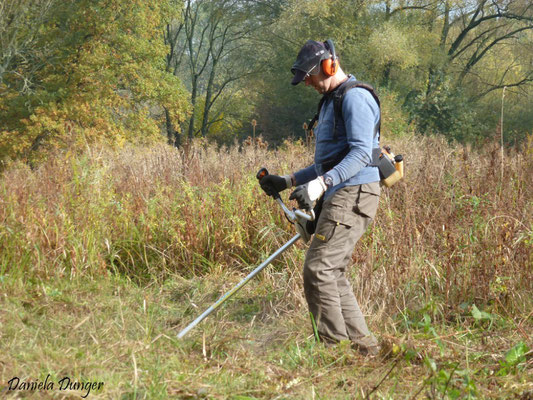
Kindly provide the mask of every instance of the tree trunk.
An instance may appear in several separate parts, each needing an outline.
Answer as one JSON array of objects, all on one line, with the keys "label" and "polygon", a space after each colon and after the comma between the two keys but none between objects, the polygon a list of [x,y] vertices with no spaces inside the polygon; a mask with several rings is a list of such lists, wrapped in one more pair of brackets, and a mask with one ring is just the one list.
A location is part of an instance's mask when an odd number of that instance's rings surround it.
[{"label": "tree trunk", "polygon": [[168,144],[174,145],[176,147],[180,147],[181,145],[181,135],[174,127],[173,122],[172,124],[172,119],[168,110],[165,106],[164,108],[165,112],[166,123],[167,139]]},{"label": "tree trunk", "polygon": [[212,103],[211,104],[213,90],[214,80],[216,72],[217,61],[215,58],[213,61],[208,83],[206,91],[203,116],[201,131],[202,137],[205,137],[207,135],[208,129],[209,116]]},{"label": "tree trunk", "polygon": [[191,101],[192,107],[192,112],[189,123],[188,132],[188,138],[191,139],[194,137],[194,127],[195,119],[196,105],[197,91],[198,81],[198,77],[199,76],[195,75],[193,76],[192,85]]},{"label": "tree trunk", "polygon": [[444,49],[446,45],[446,41],[448,36],[450,24],[449,18],[450,12],[450,6],[449,1],[445,1],[445,10],[444,15],[443,28],[441,33],[441,37],[440,44],[441,48]]}]

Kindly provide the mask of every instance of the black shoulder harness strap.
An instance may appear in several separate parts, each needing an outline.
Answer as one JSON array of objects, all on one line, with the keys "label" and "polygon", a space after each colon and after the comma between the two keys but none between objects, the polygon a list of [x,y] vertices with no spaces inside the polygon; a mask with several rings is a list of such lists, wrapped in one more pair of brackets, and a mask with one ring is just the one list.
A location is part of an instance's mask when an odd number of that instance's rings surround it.
[{"label": "black shoulder harness strap", "polygon": [[[317,112],[309,124],[309,129],[314,128],[314,124],[318,119],[322,107],[325,102],[332,97],[334,102],[334,113],[335,117],[334,126],[334,139],[338,139],[338,132],[337,128],[343,119],[342,112],[342,104],[344,96],[348,90],[356,87],[365,89],[365,90],[369,91],[380,108],[380,101],[374,89],[371,85],[359,81],[355,81],[348,79],[340,85],[332,92],[324,95],[319,102]],[[374,130],[374,138],[380,130],[381,120],[381,115],[378,123]]]}]

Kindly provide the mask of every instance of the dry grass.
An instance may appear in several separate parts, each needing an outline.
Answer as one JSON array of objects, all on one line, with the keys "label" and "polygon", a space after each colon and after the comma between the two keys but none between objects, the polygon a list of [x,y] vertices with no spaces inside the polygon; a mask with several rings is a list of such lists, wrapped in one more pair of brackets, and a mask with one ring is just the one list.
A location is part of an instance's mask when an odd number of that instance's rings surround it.
[{"label": "dry grass", "polygon": [[[164,145],[149,149],[129,148],[117,154],[95,149],[78,158],[56,158],[34,172],[20,165],[5,172],[0,184],[1,259],[4,274],[30,272],[43,278],[62,276],[93,276],[118,269],[134,279],[162,277],[169,273],[189,276],[212,271],[210,267],[238,269],[244,264],[256,262],[258,255],[272,252],[290,233],[275,204],[262,194],[255,181],[255,171],[266,165],[272,172],[285,173],[306,165],[311,159],[304,146],[288,143],[283,150],[267,151],[248,146],[241,151],[237,147],[218,149],[197,141],[182,152]],[[486,301],[494,294],[495,285],[499,286],[501,299],[519,306],[525,302],[520,293],[532,290],[531,274],[533,229],[532,179],[533,165],[531,149],[510,153],[505,160],[504,182],[500,182],[498,150],[493,143],[478,151],[459,146],[451,147],[439,139],[415,136],[393,142],[393,148],[406,156],[406,179],[391,189],[384,190],[378,215],[372,229],[354,255],[364,282],[379,281],[380,290],[397,298],[394,287],[403,287],[408,280],[425,283],[424,291],[439,292],[448,303],[477,298]]]},{"label": "dry grass", "polygon": [[[248,271],[292,236],[292,231],[276,204],[261,193],[254,175],[264,165],[273,173],[286,173],[307,165],[312,158],[305,146],[293,142],[276,151],[249,146],[218,149],[199,141],[179,151],[166,146],[125,149],[118,153],[95,148],[80,156],[55,158],[34,171],[16,164],[4,172],[0,182],[0,312],[1,335],[0,388],[15,374],[37,379],[49,373],[106,381],[106,390],[90,395],[95,398],[364,398],[372,391],[372,398],[506,398],[531,394],[531,351],[516,365],[502,364],[502,357],[519,342],[531,349],[533,269],[533,142],[519,152],[509,151],[504,161],[504,181],[500,180],[499,148],[493,142],[478,150],[450,145],[439,139],[415,136],[390,141],[395,151],[406,156],[406,179],[382,193],[381,206],[372,228],[356,247],[350,279],[371,327],[380,336],[388,353],[375,360],[365,360],[347,348],[327,349],[313,342],[302,292],[300,270],[306,246],[298,244],[248,286],[217,315],[209,318],[182,343],[174,335]],[[61,394],[37,392],[32,395],[57,397]]]}]

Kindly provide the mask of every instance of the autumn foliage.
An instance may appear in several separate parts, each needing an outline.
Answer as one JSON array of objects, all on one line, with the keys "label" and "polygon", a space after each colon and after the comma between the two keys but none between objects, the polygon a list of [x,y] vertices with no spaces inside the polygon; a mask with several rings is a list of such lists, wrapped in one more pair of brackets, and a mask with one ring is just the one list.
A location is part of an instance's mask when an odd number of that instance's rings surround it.
[{"label": "autumn foliage", "polygon": [[[35,9],[28,10],[28,18],[36,18],[36,12],[46,13],[46,18],[35,22],[40,24],[35,40],[19,50],[20,58],[12,61],[13,68],[3,74],[0,86],[3,95],[0,99],[0,159],[23,159],[31,161],[42,159],[52,152],[82,149],[91,143],[100,142],[119,146],[127,142],[148,143],[160,140],[165,107],[177,123],[185,117],[188,107],[186,95],[179,79],[165,71],[166,48],[162,38],[163,28],[170,19],[176,17],[176,8],[166,1],[149,4],[142,1],[125,2],[109,1],[55,1],[47,8],[37,9],[42,1],[34,4]],[[23,2],[18,7],[12,6],[12,13],[22,13],[29,5]],[[19,36],[30,35],[30,27],[20,27]],[[31,67],[24,62],[30,53],[34,60]]]}]

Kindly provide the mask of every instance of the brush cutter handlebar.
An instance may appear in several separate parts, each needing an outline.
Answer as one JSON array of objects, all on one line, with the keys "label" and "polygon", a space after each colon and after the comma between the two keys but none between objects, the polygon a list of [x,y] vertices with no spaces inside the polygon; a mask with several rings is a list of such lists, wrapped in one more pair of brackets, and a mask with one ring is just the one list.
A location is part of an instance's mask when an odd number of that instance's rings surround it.
[{"label": "brush cutter handlebar", "polygon": [[[281,207],[287,217],[291,222],[295,222],[299,218],[304,219],[312,222],[315,218],[314,212],[312,209],[309,214],[299,209],[293,208],[293,210],[288,209],[285,205],[280,196],[276,191],[273,196]],[[261,168],[256,175],[256,179],[260,180],[270,174],[266,168]]]}]

